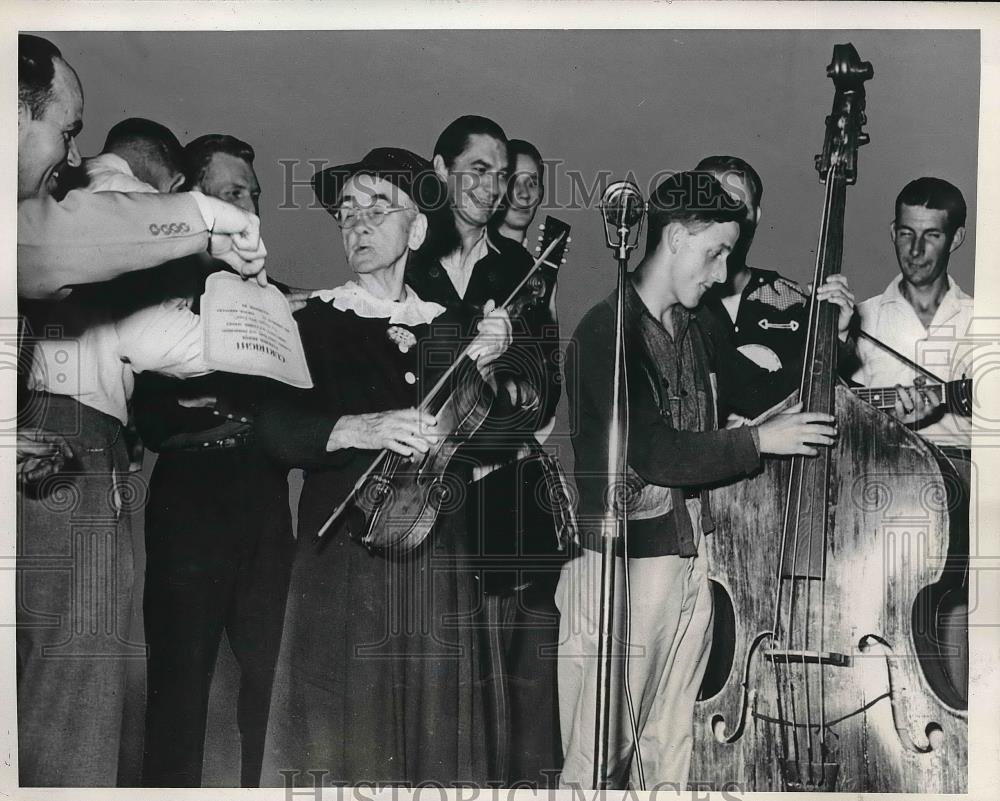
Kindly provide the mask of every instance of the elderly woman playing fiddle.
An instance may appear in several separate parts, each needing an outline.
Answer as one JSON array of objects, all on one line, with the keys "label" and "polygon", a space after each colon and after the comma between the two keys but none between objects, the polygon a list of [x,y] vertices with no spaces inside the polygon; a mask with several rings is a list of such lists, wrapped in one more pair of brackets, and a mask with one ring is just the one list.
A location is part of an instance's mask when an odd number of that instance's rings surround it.
[{"label": "elderly woman playing fiddle", "polygon": [[[311,784],[317,779],[306,771],[322,771],[322,783],[485,783],[487,777],[475,577],[461,559],[474,548],[474,533],[468,531],[462,496],[442,511],[424,544],[408,554],[370,552],[351,537],[347,525],[333,525],[318,549],[315,534],[383,448],[417,461],[439,438],[435,416],[417,407],[441,369],[440,353],[459,354],[464,346],[487,383],[492,380],[490,367],[511,343],[511,325],[506,313],[491,306],[484,318],[469,319],[420,298],[403,280],[407,258],[424,240],[428,223],[424,211],[436,182],[429,163],[406,150],[378,148],[356,163],[322,171],[314,181],[318,194],[340,227],[346,256],[356,278],[334,289],[317,292],[296,316],[314,383],[310,391],[276,387],[258,405],[258,433],[268,453],[283,464],[306,469],[298,516],[298,543],[271,706],[261,785]],[[492,406],[508,414],[514,398],[500,386]],[[461,459],[454,469],[459,479],[467,478],[469,460]]]}]

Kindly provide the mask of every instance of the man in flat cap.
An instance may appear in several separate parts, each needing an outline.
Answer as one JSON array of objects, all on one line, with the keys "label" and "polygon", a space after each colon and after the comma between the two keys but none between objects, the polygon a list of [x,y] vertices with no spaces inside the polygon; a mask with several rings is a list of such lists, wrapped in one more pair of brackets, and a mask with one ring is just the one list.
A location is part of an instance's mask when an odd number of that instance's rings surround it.
[{"label": "man in flat cap", "polygon": [[[645,255],[624,286],[624,325],[629,346],[626,356],[628,419],[627,509],[621,508],[613,477],[607,475],[608,435],[614,397],[616,292],[593,307],[581,320],[570,344],[568,387],[573,418],[579,422],[573,438],[580,500],[581,555],[565,564],[555,597],[561,614],[559,699],[565,760],[560,782],[570,789],[593,786],[602,562],[602,522],[608,512],[627,517],[628,541],[617,544],[613,569],[622,575],[627,557],[629,582],[618,581],[614,601],[616,622],[624,619],[628,601],[628,660],[620,639],[611,638],[614,658],[610,681],[610,729],[606,768],[610,788],[684,789],[691,761],[695,703],[708,663],[712,638],[713,600],[702,545],[715,526],[708,504],[708,486],[752,474],[766,454],[815,456],[835,441],[834,417],[818,413],[779,413],[760,425],[718,430],[715,412],[717,396],[752,418],[788,396],[799,376],[787,370],[776,378],[738,353],[700,302],[707,289],[726,280],[728,256],[736,245],[746,209],[708,172],[680,172],[663,180],[651,197]],[[831,276],[816,296],[839,306],[839,333],[845,340],[854,302],[842,276]],[[634,705],[637,743],[629,726],[628,705]],[[626,672],[632,695],[626,705]]]}]

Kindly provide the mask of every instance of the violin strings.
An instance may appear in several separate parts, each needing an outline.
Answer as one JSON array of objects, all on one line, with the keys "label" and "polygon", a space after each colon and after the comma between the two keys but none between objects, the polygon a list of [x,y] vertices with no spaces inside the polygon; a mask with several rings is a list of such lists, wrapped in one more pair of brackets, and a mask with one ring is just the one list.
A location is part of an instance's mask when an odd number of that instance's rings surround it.
[{"label": "violin strings", "polygon": [[[349,493],[326,520],[317,533],[317,538],[322,537],[367,483],[368,478],[378,469],[380,465],[392,452],[383,448],[359,478]],[[453,373],[458,369],[469,349],[471,343],[463,348],[459,356],[439,378],[418,406],[419,410],[429,412],[436,406],[433,412],[435,416],[445,403],[437,401],[439,394]],[[560,242],[566,238],[566,234],[562,233],[551,242],[538,257],[529,271],[508,297],[500,308],[506,308],[515,298]],[[381,473],[384,477],[387,471],[384,464]]]}]

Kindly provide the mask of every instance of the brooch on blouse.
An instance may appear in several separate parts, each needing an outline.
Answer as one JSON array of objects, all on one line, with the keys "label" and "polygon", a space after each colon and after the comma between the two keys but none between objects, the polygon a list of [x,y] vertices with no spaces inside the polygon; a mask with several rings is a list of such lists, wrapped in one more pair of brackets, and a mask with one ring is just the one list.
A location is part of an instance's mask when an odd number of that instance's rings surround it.
[{"label": "brooch on blouse", "polygon": [[399,326],[394,325],[387,328],[387,335],[389,339],[397,345],[400,351],[405,354],[416,344],[416,337],[412,332]]}]

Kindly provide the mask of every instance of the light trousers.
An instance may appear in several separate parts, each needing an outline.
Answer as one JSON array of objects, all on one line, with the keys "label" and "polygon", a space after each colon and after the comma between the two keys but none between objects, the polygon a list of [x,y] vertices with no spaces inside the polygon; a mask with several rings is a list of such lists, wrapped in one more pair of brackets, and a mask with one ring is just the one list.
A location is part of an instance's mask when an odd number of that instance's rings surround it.
[{"label": "light trousers", "polygon": [[[707,665],[712,633],[712,597],[703,557],[660,556],[629,560],[631,616],[628,656],[628,674],[646,790],[666,787],[683,789],[688,777],[692,748],[694,706]],[[561,614],[558,677],[560,720],[564,752],[562,786],[592,788],[594,771],[601,555],[585,549],[582,555],[564,566],[555,598]],[[615,631],[619,633],[613,646],[610,734],[608,774],[612,788],[640,788],[639,771],[623,688],[625,597],[624,559],[616,559]]]}]

